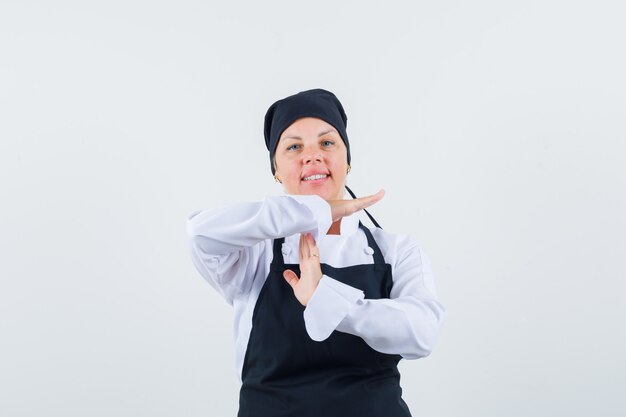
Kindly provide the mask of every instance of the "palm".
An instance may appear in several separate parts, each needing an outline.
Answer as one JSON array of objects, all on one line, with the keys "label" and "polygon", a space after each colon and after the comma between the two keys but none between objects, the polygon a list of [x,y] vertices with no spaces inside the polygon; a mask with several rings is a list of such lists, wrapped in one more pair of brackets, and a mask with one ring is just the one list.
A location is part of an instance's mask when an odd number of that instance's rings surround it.
[{"label": "palm", "polygon": [[343,217],[349,216],[358,211],[366,208],[381,200],[385,193],[383,188],[375,194],[355,199],[347,200],[329,200],[328,202],[331,207],[332,216],[332,220],[336,221]]},{"label": "palm", "polygon": [[283,276],[292,288],[296,297],[301,304],[306,306],[317,286],[322,276],[318,249],[314,240],[310,233],[301,235],[299,248],[300,262],[300,278],[293,270],[285,270]]}]

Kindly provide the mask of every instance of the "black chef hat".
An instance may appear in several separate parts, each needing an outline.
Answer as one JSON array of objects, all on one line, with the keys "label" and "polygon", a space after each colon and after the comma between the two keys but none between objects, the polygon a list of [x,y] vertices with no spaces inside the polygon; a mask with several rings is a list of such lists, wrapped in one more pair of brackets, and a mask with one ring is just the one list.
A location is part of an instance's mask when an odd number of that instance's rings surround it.
[{"label": "black chef hat", "polygon": [[278,142],[283,131],[299,118],[306,117],[315,117],[323,120],[335,127],[342,138],[347,149],[347,161],[350,165],[350,148],[346,131],[347,123],[347,117],[341,103],[332,92],[319,88],[300,92],[277,101],[269,107],[265,115],[264,132],[266,146],[269,152],[272,174],[276,174],[272,162]]}]

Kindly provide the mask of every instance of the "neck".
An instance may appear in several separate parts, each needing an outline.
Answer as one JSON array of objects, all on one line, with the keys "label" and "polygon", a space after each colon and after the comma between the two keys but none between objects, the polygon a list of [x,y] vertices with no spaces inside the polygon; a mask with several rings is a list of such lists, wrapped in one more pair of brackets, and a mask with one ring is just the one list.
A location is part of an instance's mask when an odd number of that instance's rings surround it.
[{"label": "neck", "polygon": [[340,219],[334,222],[333,223],[329,229],[327,233],[328,234],[337,235],[341,234],[340,233],[341,217]]}]

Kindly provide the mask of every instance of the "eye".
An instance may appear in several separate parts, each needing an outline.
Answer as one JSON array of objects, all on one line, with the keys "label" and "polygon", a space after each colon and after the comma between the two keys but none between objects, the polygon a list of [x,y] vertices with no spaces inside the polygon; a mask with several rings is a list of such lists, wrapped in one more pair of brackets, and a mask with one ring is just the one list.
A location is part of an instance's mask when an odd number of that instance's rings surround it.
[{"label": "eye", "polygon": [[323,140],[322,142],[323,146],[330,146],[334,144],[335,142],[331,140]]},{"label": "eye", "polygon": [[299,144],[293,144],[291,145],[286,148],[287,150],[288,151],[293,150],[300,146]]}]

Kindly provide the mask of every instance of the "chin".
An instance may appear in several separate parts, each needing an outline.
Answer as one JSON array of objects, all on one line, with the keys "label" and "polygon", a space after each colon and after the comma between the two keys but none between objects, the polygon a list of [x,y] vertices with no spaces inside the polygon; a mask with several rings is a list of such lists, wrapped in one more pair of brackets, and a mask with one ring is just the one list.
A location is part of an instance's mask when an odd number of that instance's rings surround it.
[{"label": "chin", "polygon": [[[325,200],[340,200],[344,198],[343,191],[343,187],[340,189],[336,189],[336,187],[320,186],[315,187],[305,186],[300,186],[298,190],[295,194],[308,195],[317,195],[321,197]],[[325,185],[331,185],[330,183]]]},{"label": "chin", "polygon": [[339,200],[343,199],[343,195],[339,193],[335,192],[318,192],[314,194],[316,194],[323,198],[325,200]]}]

